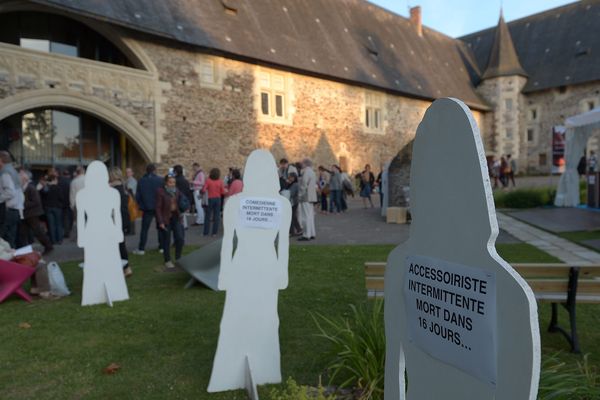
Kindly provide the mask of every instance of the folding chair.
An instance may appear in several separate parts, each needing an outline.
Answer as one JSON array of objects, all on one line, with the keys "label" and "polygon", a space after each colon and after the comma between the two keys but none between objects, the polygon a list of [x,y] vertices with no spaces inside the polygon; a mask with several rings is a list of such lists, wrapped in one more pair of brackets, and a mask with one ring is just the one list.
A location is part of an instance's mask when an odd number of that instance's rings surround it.
[{"label": "folding chair", "polygon": [[31,302],[31,298],[22,287],[23,283],[29,279],[35,272],[35,268],[8,261],[0,260],[0,304],[2,302],[13,294],[17,295],[28,302]]}]

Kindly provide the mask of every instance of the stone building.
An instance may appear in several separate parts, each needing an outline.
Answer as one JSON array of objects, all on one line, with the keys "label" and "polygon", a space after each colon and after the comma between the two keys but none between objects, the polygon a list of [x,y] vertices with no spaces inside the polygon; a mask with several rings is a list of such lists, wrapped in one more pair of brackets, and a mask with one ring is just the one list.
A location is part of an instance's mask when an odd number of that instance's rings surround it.
[{"label": "stone building", "polygon": [[[473,110],[490,154],[513,152],[522,164],[543,172],[542,154],[549,156],[549,127],[590,102],[598,103],[599,59],[597,24],[591,23],[600,11],[600,1],[585,1],[530,17],[533,34],[523,33],[524,19],[506,25],[501,18],[498,27],[456,40],[421,25],[420,8],[413,8],[409,20],[362,0],[107,0],[96,2],[68,0],[0,1],[0,148],[9,150],[18,162],[40,171],[51,165],[69,166],[101,159],[109,165],[132,165],[139,169],[148,161],[158,162],[163,168],[180,162],[188,169],[195,160],[206,168],[240,166],[254,148],[269,148],[275,156],[298,160],[307,156],[324,165],[338,163],[350,171],[360,171],[367,162],[376,170],[411,141],[424,111],[435,98],[449,96],[463,99]],[[539,54],[527,55],[533,40],[536,49],[552,45],[543,65],[534,65]],[[569,39],[570,49],[584,54],[560,63]],[[562,23],[560,33],[536,27],[555,24]],[[569,37],[558,52],[556,39],[565,33]],[[547,77],[569,74],[567,81]]]}]

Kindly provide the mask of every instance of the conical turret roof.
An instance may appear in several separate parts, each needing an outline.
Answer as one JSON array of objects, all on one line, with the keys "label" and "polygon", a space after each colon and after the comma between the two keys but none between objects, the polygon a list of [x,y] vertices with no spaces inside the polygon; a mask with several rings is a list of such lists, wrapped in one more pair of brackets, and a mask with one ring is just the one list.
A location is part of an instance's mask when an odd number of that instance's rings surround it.
[{"label": "conical turret roof", "polygon": [[491,50],[487,67],[481,78],[486,79],[502,76],[515,75],[519,75],[527,77],[527,74],[521,65],[517,54],[515,50],[511,35],[503,16],[502,12],[496,29],[494,41]]}]

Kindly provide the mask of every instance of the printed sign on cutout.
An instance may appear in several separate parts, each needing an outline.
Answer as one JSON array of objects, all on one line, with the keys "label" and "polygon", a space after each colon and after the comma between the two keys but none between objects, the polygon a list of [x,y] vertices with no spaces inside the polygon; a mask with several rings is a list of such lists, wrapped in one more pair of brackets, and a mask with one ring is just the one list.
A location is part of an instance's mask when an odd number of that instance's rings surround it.
[{"label": "printed sign on cutout", "polygon": [[495,385],[496,381],[496,290],[495,273],[428,257],[418,256],[407,256],[406,261],[407,276],[404,287],[404,299],[410,340],[431,356],[456,367],[480,379]]},{"label": "printed sign on cutout", "polygon": [[244,197],[240,199],[240,207],[239,211],[240,215],[240,221],[242,226],[247,228],[270,229],[275,229],[279,227],[281,218],[281,203],[279,199],[272,198],[250,197]]}]

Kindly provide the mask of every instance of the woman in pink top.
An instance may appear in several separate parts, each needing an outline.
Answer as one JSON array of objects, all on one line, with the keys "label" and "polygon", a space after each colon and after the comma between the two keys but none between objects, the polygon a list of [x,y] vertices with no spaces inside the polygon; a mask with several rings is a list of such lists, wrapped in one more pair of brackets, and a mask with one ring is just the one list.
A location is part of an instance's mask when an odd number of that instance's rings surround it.
[{"label": "woman in pink top", "polygon": [[217,168],[213,168],[210,172],[202,191],[202,193],[208,193],[208,203],[203,232],[204,236],[208,236],[210,230],[211,220],[213,225],[212,230],[212,237],[217,235],[220,223],[221,205],[221,197],[226,194],[226,192],[223,181],[220,178],[220,170]]},{"label": "woman in pink top", "polygon": [[232,180],[230,184],[229,184],[227,196],[232,196],[243,191],[243,183],[241,179],[241,174],[239,170],[240,169],[234,169],[232,172]]}]

